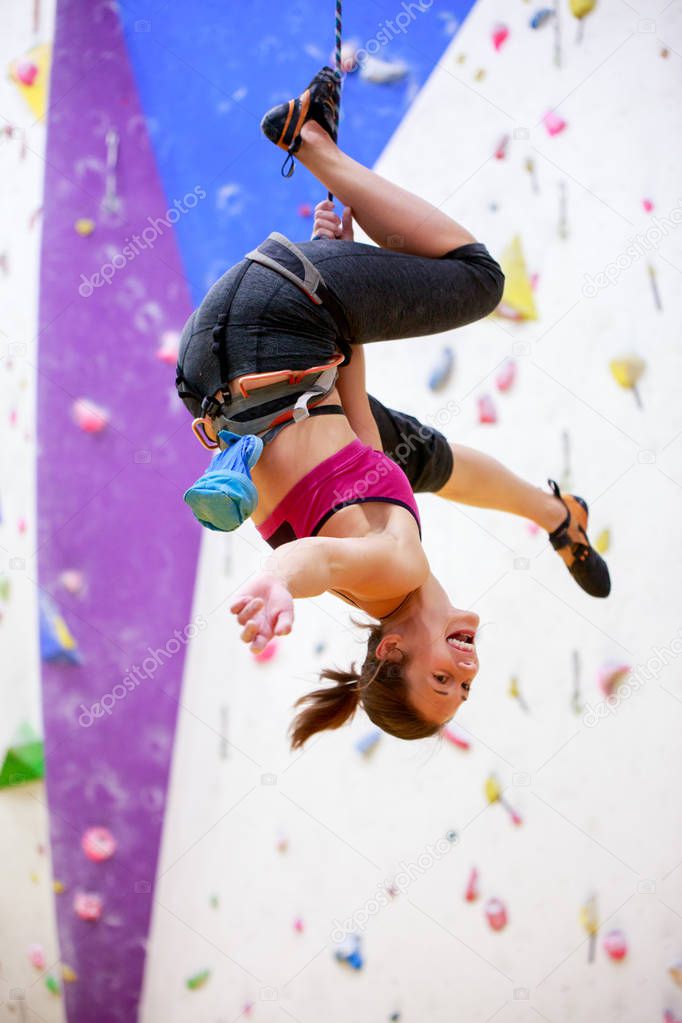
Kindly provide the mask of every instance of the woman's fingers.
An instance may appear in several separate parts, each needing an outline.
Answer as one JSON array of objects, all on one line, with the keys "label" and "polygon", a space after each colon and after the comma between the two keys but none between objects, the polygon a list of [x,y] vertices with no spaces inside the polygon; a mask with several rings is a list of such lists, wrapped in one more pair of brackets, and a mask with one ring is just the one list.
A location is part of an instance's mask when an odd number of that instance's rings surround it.
[{"label": "woman's fingers", "polygon": [[316,214],[320,211],[334,211],[335,207],[333,201],[325,199],[316,204],[315,209]]},{"label": "woman's fingers", "polygon": [[256,597],[252,598],[247,598],[247,602],[237,614],[237,619],[240,624],[244,625],[258,613],[262,608],[264,603],[262,599],[263,598]]},{"label": "woman's fingers", "polygon": [[274,630],[274,635],[286,635],[290,633],[293,625],[293,613],[290,611],[281,611],[277,617]]}]

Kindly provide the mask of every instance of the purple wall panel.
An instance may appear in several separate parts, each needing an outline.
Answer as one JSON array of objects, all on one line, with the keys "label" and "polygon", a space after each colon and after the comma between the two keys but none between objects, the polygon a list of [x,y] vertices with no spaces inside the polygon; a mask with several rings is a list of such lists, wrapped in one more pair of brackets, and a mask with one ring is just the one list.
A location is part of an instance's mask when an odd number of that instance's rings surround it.
[{"label": "purple wall panel", "polygon": [[[64,987],[69,1023],[131,1021],[136,1018],[185,652],[200,532],[182,503],[182,491],[207,461],[188,433],[188,415],[174,396],[173,368],[156,358],[162,334],[180,329],[191,308],[173,231],[157,222],[155,240],[117,268],[111,283],[89,289],[82,284],[155,219],[164,218],[177,197],[163,195],[114,4],[59,0],[49,118],[40,307],[38,431],[40,440],[38,473],[40,586],[54,596],[81,649],[83,665],[42,665],[48,791],[54,876],[66,885],[65,893],[56,897],[61,956],[78,973],[79,981]],[[100,204],[105,190],[105,133],[111,128],[120,135],[117,187],[123,205],[117,213],[106,213]],[[80,848],[81,833],[92,825],[109,826],[119,844],[112,860],[91,863]],[[84,433],[73,421],[72,406],[77,397],[92,401],[109,411],[109,424],[100,434]],[[73,899],[78,890],[99,892],[105,905],[99,922],[85,922],[73,912]],[[82,570],[87,584],[81,596],[70,595],[59,584],[60,573],[68,569]],[[96,222],[95,232],[86,238],[74,230],[75,220],[86,217]],[[89,716],[92,705],[108,706],[102,717]]]}]

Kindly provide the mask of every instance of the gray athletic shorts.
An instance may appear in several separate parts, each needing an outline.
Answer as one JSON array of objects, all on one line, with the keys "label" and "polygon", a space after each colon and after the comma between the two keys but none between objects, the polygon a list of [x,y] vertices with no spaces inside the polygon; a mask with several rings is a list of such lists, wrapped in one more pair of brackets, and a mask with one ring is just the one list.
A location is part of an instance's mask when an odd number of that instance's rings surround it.
[{"label": "gray athletic shorts", "polygon": [[[428,258],[351,241],[320,239],[296,244],[321,273],[326,284],[341,305],[348,324],[351,346],[404,338],[414,338],[450,330],[478,320],[493,311],[502,297],[504,274],[481,242],[459,247],[441,258]],[[327,309],[313,303],[295,284],[265,266],[250,263],[233,298],[226,333],[226,351],[229,380],[248,374],[287,369],[301,369],[330,362],[337,350],[338,328]],[[415,492],[440,490],[452,470],[452,452],[444,436],[413,417],[385,407],[375,397],[370,399],[386,453],[403,468]],[[192,320],[192,342],[210,345],[216,320],[224,307],[226,293],[243,265],[243,260],[227,271],[211,288]]]}]

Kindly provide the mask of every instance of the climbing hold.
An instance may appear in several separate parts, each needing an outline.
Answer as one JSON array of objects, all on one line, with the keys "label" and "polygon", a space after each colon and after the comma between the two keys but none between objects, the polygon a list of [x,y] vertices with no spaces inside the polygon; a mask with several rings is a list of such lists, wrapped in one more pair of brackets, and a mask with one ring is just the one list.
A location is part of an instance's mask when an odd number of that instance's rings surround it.
[{"label": "climbing hold", "polygon": [[555,136],[564,131],[567,126],[567,122],[554,110],[548,110],[544,115],[542,119],[549,136]]},{"label": "climbing hold", "polygon": [[61,586],[69,593],[75,596],[79,596],[83,593],[85,586],[85,581],[83,573],[74,569],[65,570],[60,574],[59,579]]},{"label": "climbing hold", "polygon": [[609,528],[605,528],[600,531],[595,540],[594,547],[600,555],[607,553],[610,547],[611,539],[611,534]]},{"label": "climbing hold", "polygon": [[532,29],[536,30],[544,26],[550,19],[553,16],[554,12],[551,8],[541,8],[531,16],[529,24]]},{"label": "climbing hold", "polygon": [[632,670],[630,665],[626,664],[605,664],[600,670],[598,676],[598,684],[603,694],[608,697],[618,690],[619,687]]},{"label": "climbing hold", "polygon": [[456,830],[452,829],[446,832],[446,839],[449,843],[454,844],[458,841],[458,834]]},{"label": "climbing hold", "polygon": [[571,12],[578,21],[578,30],[576,40],[578,43],[582,41],[584,26],[584,20],[587,15],[591,13],[596,5],[596,0],[569,0],[569,3]]},{"label": "climbing hold", "polygon": [[254,660],[260,663],[265,663],[271,660],[277,652],[278,645],[276,639],[271,639],[261,652],[252,655]]},{"label": "climbing hold", "polygon": [[58,895],[63,894],[66,889],[66,887],[62,881],[58,880],[53,880],[53,891]]},{"label": "climbing hold", "polygon": [[509,358],[504,362],[497,375],[495,381],[497,389],[501,392],[505,392],[509,391],[515,382],[517,370],[516,362],[513,359]]},{"label": "climbing hold", "polygon": [[569,4],[571,12],[576,19],[581,19],[585,17],[593,11],[596,5],[596,0],[569,0]]},{"label": "climbing hold", "polygon": [[527,713],[529,712],[529,708],[521,693],[517,676],[512,676],[509,683],[508,695],[514,699],[516,699],[523,710]]},{"label": "climbing hold", "polygon": [[489,805],[499,802],[505,809],[509,815],[512,822],[516,826],[522,825],[522,819],[518,812],[514,810],[504,797],[500,781],[495,773],[491,773],[487,778],[484,785],[484,792]]},{"label": "climbing hold", "polygon": [[499,52],[501,48],[509,37],[509,29],[506,25],[499,23],[494,26],[491,35],[491,40],[496,51]]},{"label": "climbing hold", "polygon": [[66,964],[62,964],[61,971],[63,981],[67,983],[73,983],[77,981],[78,977],[76,973],[70,966]]},{"label": "climbing hold", "polygon": [[529,175],[531,180],[531,185],[532,189],[535,194],[539,194],[539,184],[537,176],[536,166],[534,160],[529,157],[524,160],[524,168]]},{"label": "climbing hold", "polygon": [[678,987],[682,988],[682,960],[674,963],[669,967],[668,972],[671,978]]},{"label": "climbing hold", "polygon": [[39,72],[38,65],[31,60],[23,58],[17,61],[14,67],[14,72],[16,77],[23,85],[30,86],[34,84]]},{"label": "climbing hold", "polygon": [[164,332],[161,336],[159,348],[156,351],[156,358],[160,361],[168,365],[174,365],[177,361],[179,349],[180,334],[176,331],[170,330]]},{"label": "climbing hold", "polygon": [[83,398],[75,400],[72,406],[72,415],[77,426],[86,433],[99,433],[105,428],[109,420],[109,414],[101,407]]},{"label": "climbing hold", "polygon": [[335,952],[335,959],[339,962],[349,966],[353,969],[358,971],[362,969],[364,965],[364,961],[361,950],[361,943],[359,935],[353,934],[348,937]]},{"label": "climbing hold", "polygon": [[495,159],[500,160],[505,159],[507,153],[507,149],[510,138],[509,134],[504,134],[499,141],[494,153]]},{"label": "climbing hold", "polygon": [[495,931],[501,931],[507,926],[508,920],[508,914],[505,904],[498,897],[492,897],[485,903],[485,913],[489,926]]},{"label": "climbing hold", "polygon": [[657,282],[657,277],[655,268],[652,263],[647,263],[647,271],[650,281],[655,306],[658,311],[662,311],[662,304]]},{"label": "climbing hold", "polygon": [[654,203],[648,198],[643,198],[642,203],[643,209],[648,213],[653,211],[654,207]]},{"label": "climbing hold", "polygon": [[516,321],[534,320],[538,318],[530,277],[526,265],[520,237],[516,235],[501,253],[500,264],[505,276],[505,285],[502,299],[494,313],[499,316]]},{"label": "climbing hold", "polygon": [[64,619],[54,603],[44,592],[39,595],[39,629],[41,658],[45,661],[65,661],[72,664],[81,664],[81,658],[76,641],[72,635]]},{"label": "climbing hold", "polygon": [[186,979],[186,987],[190,990],[196,990],[204,986],[211,976],[211,970],[206,969],[197,973]]},{"label": "climbing hold", "polygon": [[350,39],[342,42],[341,53],[341,68],[344,73],[348,73],[354,71],[357,66],[357,55],[359,44],[358,39]]},{"label": "climbing hold", "polygon": [[289,841],[287,836],[280,834],[277,838],[275,847],[278,852],[282,854],[288,851],[289,845]]},{"label": "climbing hold", "polygon": [[632,390],[638,405],[642,408],[642,404],[637,385],[646,369],[646,364],[644,360],[635,355],[631,355],[611,360],[610,364],[610,368],[612,375],[616,381],[622,388]]},{"label": "climbing hold", "polygon": [[603,946],[605,951],[610,958],[615,961],[621,961],[626,957],[628,949],[626,937],[621,930],[615,929],[606,934],[603,939]]},{"label": "climbing hold", "polygon": [[28,105],[35,118],[39,120],[44,117],[46,108],[46,89],[49,78],[50,48],[49,44],[41,44],[34,47],[11,64],[9,70],[9,76]]},{"label": "climbing hold", "polygon": [[5,751],[4,758],[0,763],[0,789],[6,788],[44,778],[44,749],[42,741],[31,725],[27,722],[22,722],[14,733],[9,745]]},{"label": "climbing hold", "polygon": [[103,900],[98,894],[79,891],[74,896],[73,908],[76,914],[80,919],[94,922],[100,920],[103,909]]},{"label": "climbing hold", "polygon": [[377,728],[370,731],[356,741],[355,746],[356,750],[361,754],[366,757],[370,756],[374,751],[381,738],[382,734],[381,730]]},{"label": "climbing hold", "polygon": [[456,725],[451,724],[444,728],[441,734],[444,739],[458,748],[464,750],[469,750],[471,745],[468,739],[462,730]]},{"label": "climbing hold", "polygon": [[57,979],[53,975],[48,975],[45,979],[45,986],[49,992],[55,995],[60,995],[61,991],[59,983]]},{"label": "climbing hold", "polygon": [[74,226],[76,233],[83,237],[87,237],[93,234],[96,226],[94,220],[87,218],[80,218],[75,221]]},{"label": "climbing hold", "polygon": [[467,883],[465,891],[465,900],[469,902],[473,902],[477,900],[479,896],[478,882],[479,876],[478,870],[476,868],[472,868]]},{"label": "climbing hold", "polygon": [[486,75],[486,69],[480,68],[476,70],[474,76],[474,80],[478,82],[483,81]]},{"label": "climbing hold", "polygon": [[497,422],[498,418],[494,403],[492,399],[489,395],[482,395],[477,399],[478,415],[478,420],[480,424],[493,424]]},{"label": "climbing hold", "polygon": [[303,218],[310,218],[312,214],[312,206],[308,203],[300,203],[297,210],[299,216]]},{"label": "climbing hold", "polygon": [[580,915],[580,921],[589,938],[588,957],[588,962],[593,963],[596,949],[596,936],[598,932],[597,902],[596,897],[592,894],[581,908]]},{"label": "climbing hold", "polygon": [[81,846],[86,856],[91,860],[95,862],[102,862],[112,857],[117,846],[115,840],[111,832],[106,827],[91,827],[84,832],[81,841]]},{"label": "climbing hold", "polygon": [[28,954],[29,962],[37,969],[41,970],[45,968],[46,961],[43,947],[38,944],[34,944],[29,947]]},{"label": "climbing hold", "polygon": [[382,60],[373,56],[367,55],[362,62],[360,69],[360,76],[363,80],[378,84],[390,84],[401,80],[408,74],[409,68],[405,61],[399,60],[390,62]]},{"label": "climbing hold", "polygon": [[317,656],[321,655],[326,649],[326,642],[323,640],[319,640],[315,645],[313,649],[314,654]]},{"label": "climbing hold", "polygon": [[437,392],[445,388],[450,379],[454,366],[454,353],[451,347],[444,347],[441,352],[439,359],[430,374],[428,382],[429,389],[433,392]]},{"label": "climbing hold", "polygon": [[293,928],[296,933],[303,933],[304,929],[304,923],[301,917],[296,917],[293,923]]}]

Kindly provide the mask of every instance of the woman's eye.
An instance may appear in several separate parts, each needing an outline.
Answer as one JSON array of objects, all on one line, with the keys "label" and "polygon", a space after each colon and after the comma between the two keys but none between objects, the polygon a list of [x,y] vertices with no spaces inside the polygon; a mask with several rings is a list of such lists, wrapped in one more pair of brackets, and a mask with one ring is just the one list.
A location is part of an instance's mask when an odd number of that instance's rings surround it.
[{"label": "woman's eye", "polygon": [[447,682],[448,678],[446,675],[440,674],[434,674],[434,676],[435,680],[442,684],[444,684]]}]

